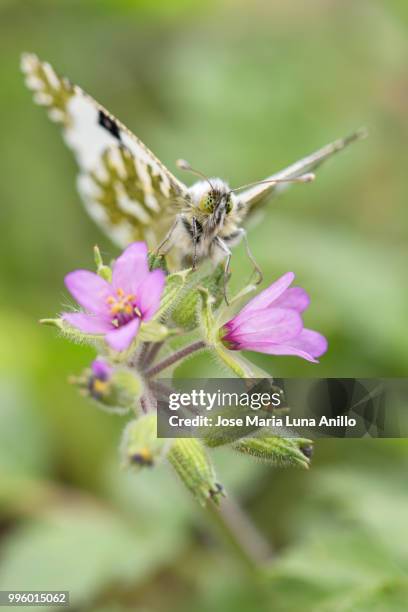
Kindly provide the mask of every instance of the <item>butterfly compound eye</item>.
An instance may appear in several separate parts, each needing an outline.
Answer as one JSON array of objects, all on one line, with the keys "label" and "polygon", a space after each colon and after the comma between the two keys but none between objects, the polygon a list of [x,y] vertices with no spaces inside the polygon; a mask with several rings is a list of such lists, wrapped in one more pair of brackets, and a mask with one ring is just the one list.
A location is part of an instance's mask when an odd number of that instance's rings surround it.
[{"label": "butterfly compound eye", "polygon": [[214,210],[215,203],[215,199],[213,195],[209,194],[207,194],[200,200],[199,207],[202,211],[208,213],[212,213]]}]

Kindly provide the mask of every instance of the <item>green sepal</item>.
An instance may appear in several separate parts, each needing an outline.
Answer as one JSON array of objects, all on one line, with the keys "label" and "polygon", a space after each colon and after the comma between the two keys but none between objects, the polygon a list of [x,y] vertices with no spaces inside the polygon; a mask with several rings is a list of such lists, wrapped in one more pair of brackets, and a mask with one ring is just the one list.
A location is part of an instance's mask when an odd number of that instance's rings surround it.
[{"label": "green sepal", "polygon": [[210,499],[216,502],[219,500],[219,496],[223,494],[223,488],[216,480],[215,472],[212,464],[201,442],[194,438],[179,438],[174,440],[173,444],[167,456],[169,461],[185,485],[201,505],[205,506]]},{"label": "green sepal", "polygon": [[213,312],[213,307],[215,300],[208,290],[208,289],[200,286],[197,289],[199,295],[201,299],[198,309],[199,321],[202,333],[206,342],[210,346],[215,346],[219,342],[217,338],[217,324]]},{"label": "green sepal", "polygon": [[256,379],[271,378],[272,375],[247,359],[238,351],[228,350],[218,338],[214,346],[216,355],[222,363],[224,365],[234,374],[238,377]]},{"label": "green sepal", "polygon": [[[197,312],[200,299],[200,295],[196,285],[190,288],[180,301],[172,315],[172,320],[179,326],[188,331],[194,329],[197,325]],[[218,308],[224,297],[223,293],[224,287],[224,268],[219,264],[212,273],[199,280],[199,283],[202,288],[207,289],[209,293],[213,298],[213,309]]]},{"label": "green sepal", "polygon": [[40,319],[39,322],[41,325],[45,325],[47,326],[54,327],[60,330],[60,331],[63,330],[64,322],[62,319],[58,318],[43,318],[45,319]]},{"label": "green sepal", "polygon": [[143,384],[140,378],[134,370],[118,367],[112,375],[110,383],[112,387],[112,401],[120,407],[129,408],[135,408],[143,391]]},{"label": "green sepal", "polygon": [[87,343],[94,344],[95,340],[99,340],[103,337],[101,335],[87,334],[72,326],[61,318],[56,318],[54,319],[40,319],[40,324],[49,326],[57,328],[63,336],[75,342],[80,343]]},{"label": "green sepal", "polygon": [[254,368],[253,368],[252,364],[243,358],[236,352],[231,351],[225,348],[221,343],[222,342],[217,342],[216,347],[215,345],[216,354],[222,361],[224,365],[236,375],[240,378],[255,378]]},{"label": "green sepal", "polygon": [[170,336],[175,335],[179,333],[179,329],[170,329],[154,320],[153,320],[148,322],[141,325],[140,330],[137,337],[138,342],[160,342],[164,340]]},{"label": "green sepal", "polygon": [[176,302],[180,297],[188,278],[191,273],[191,269],[186,269],[172,274],[171,274],[166,277],[166,283],[161,300],[160,307],[154,316],[153,320],[157,320],[165,314],[170,308],[174,306]]},{"label": "green sepal", "polygon": [[216,320],[213,313],[214,298],[212,297],[207,289],[203,287],[199,287],[198,292],[201,298],[201,304],[198,309],[201,330],[207,345],[211,347],[215,350],[215,354],[220,358],[224,365],[236,375],[241,378],[261,378],[270,376],[258,369],[241,356],[232,351],[228,350],[223,344],[220,337],[219,325]]},{"label": "green sepal", "polygon": [[162,460],[172,441],[166,439],[157,437],[157,415],[152,413],[144,415],[128,423],[123,433],[120,451],[123,466],[130,467],[139,470],[145,467],[153,467]]},{"label": "green sepal", "polygon": [[96,244],[94,247],[94,259],[97,270],[97,274],[105,280],[111,284],[112,278],[112,272],[111,268],[103,263],[103,260],[98,246]]},{"label": "green sepal", "polygon": [[277,436],[272,437],[260,438],[255,437],[251,438],[245,438],[237,441],[232,444],[232,448],[237,451],[244,454],[249,455],[270,464],[283,467],[290,466],[295,466],[307,469],[309,466],[312,453],[313,441],[301,438],[285,438]]}]

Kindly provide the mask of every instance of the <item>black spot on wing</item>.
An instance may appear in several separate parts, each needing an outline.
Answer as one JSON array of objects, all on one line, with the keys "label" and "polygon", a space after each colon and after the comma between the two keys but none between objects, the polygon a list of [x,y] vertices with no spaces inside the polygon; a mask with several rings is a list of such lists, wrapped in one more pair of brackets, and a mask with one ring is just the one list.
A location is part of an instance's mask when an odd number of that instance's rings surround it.
[{"label": "black spot on wing", "polygon": [[105,129],[114,137],[120,141],[121,140],[119,128],[115,121],[101,110],[99,110],[98,123]]}]

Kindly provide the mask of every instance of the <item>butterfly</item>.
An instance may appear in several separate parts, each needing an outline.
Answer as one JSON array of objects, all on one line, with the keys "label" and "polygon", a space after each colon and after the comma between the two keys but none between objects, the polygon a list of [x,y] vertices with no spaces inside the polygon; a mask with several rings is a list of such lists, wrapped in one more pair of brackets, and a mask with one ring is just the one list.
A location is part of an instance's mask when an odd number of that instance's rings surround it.
[{"label": "butterfly", "polygon": [[21,65],[28,86],[33,92],[35,102],[46,107],[51,120],[61,124],[65,142],[73,151],[79,167],[77,183],[79,192],[89,214],[102,229],[118,246],[123,247],[135,240],[142,240],[160,253],[173,252],[173,262],[194,267],[208,257],[215,262],[225,259],[225,276],[227,280],[230,272],[231,248],[244,239],[247,253],[261,281],[262,273],[251,253],[243,224],[260,210],[290,182],[308,182],[314,178],[313,172],[327,159],[353,142],[365,136],[363,128],[346,137],[333,142],[262,181],[231,190],[226,181],[219,178],[209,178],[196,170],[183,160],[178,160],[178,167],[198,175],[199,180],[189,188],[171,173],[159,159],[129,130],[109,112],[79,87],[57,74],[49,63],[40,61],[34,54],[23,54]]}]

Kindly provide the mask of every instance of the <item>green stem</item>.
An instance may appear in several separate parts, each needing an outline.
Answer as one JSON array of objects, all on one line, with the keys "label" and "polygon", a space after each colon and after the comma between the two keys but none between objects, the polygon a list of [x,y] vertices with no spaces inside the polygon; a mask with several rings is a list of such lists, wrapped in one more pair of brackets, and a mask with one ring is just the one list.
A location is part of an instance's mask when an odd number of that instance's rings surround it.
[{"label": "green stem", "polygon": [[262,565],[271,559],[273,555],[272,551],[269,545],[256,528],[242,508],[230,497],[222,499],[218,505],[211,501],[208,505],[208,512],[216,526],[237,556],[246,566],[251,571],[257,573],[262,569]]},{"label": "green stem", "polygon": [[167,368],[195,352],[202,349],[207,345],[202,341],[198,341],[181,349],[160,362],[154,366],[150,369],[146,371],[145,375],[147,378],[151,378]]}]

